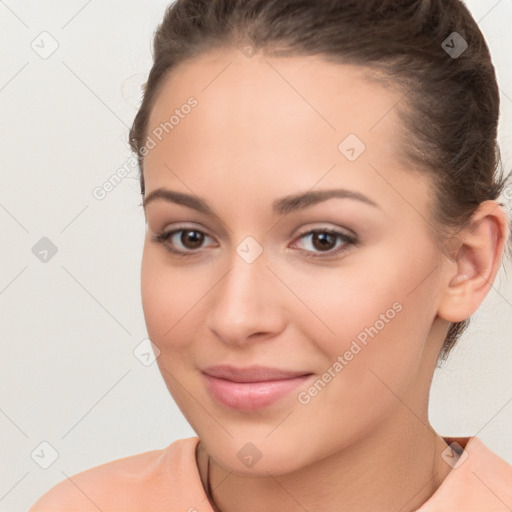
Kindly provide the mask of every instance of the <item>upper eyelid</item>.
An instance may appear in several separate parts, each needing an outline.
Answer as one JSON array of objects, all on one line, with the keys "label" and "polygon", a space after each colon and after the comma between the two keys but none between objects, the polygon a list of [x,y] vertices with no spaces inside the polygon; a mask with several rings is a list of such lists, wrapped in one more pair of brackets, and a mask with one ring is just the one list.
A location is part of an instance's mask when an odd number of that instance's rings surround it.
[{"label": "upper eyelid", "polygon": [[[347,228],[336,227],[327,225],[328,223],[323,224],[320,222],[321,224],[298,230],[294,230],[294,234],[292,236],[295,238],[317,231],[333,231],[344,235],[348,237],[356,238],[359,236],[351,230]],[[216,238],[212,236],[207,228],[197,227],[192,224],[184,224],[182,225],[178,224],[168,229],[163,229],[159,232],[166,234],[175,233],[183,230],[198,231],[203,233],[211,238]]]}]

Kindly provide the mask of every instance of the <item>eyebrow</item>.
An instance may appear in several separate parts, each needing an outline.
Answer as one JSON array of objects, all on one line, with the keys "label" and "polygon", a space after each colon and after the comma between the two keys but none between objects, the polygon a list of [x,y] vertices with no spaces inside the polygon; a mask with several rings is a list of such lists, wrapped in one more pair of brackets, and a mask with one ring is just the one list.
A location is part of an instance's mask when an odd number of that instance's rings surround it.
[{"label": "eyebrow", "polygon": [[[288,196],[275,200],[272,204],[272,211],[278,215],[286,215],[292,212],[304,209],[333,198],[349,199],[356,200],[374,207],[380,209],[378,204],[366,196],[356,191],[344,189],[328,189],[330,190],[310,191]],[[195,196],[162,188],[153,191],[144,198],[143,203],[144,210],[150,203],[160,200],[185,206],[208,215],[215,215],[211,207],[203,200]]]}]

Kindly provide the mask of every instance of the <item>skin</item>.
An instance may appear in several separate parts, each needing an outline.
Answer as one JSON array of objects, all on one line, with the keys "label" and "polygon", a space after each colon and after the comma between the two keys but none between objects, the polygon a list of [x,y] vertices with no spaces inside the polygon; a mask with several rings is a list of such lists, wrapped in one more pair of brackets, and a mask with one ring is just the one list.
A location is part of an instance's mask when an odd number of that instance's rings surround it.
[{"label": "skin", "polygon": [[[211,216],[161,199],[145,205],[147,225],[141,276],[143,309],[150,338],[159,349],[158,365],[170,393],[201,440],[196,459],[205,488],[207,461],[210,457],[210,482],[216,506],[224,512],[289,510],[355,511],[414,511],[436,491],[451,469],[440,456],[447,445],[428,422],[428,397],[436,361],[450,322],[461,321],[475,312],[486,296],[499,268],[508,228],[504,211],[494,200],[483,203],[474,216],[474,223],[457,237],[449,255],[441,254],[431,237],[430,179],[410,169],[400,156],[401,124],[393,107],[402,95],[366,78],[364,68],[327,62],[317,57],[278,58],[259,55],[249,57],[236,49],[216,50],[180,65],[166,80],[149,117],[148,134],[192,95],[199,103],[144,159],[145,197],[160,187],[201,197],[215,213]],[[251,412],[230,410],[217,403],[206,390],[200,368],[223,363],[244,366],[256,364],[312,373],[318,379],[367,327],[371,326],[396,303],[403,307],[307,405],[298,402],[298,389],[273,405]],[[378,203],[379,209],[352,199],[333,198],[289,215],[275,215],[271,209],[272,201],[295,193],[344,187],[361,193]],[[360,243],[337,255],[327,257],[311,235],[299,236],[323,228],[356,235]],[[194,255],[180,258],[169,253],[163,244],[151,240],[156,233],[184,227],[206,233],[202,246],[176,234],[167,244]],[[352,163],[337,148],[349,133],[357,134],[367,149]],[[264,249],[261,255],[250,265],[236,253],[237,246],[249,235]],[[253,443],[263,456],[252,468],[245,467],[236,454],[247,442]],[[332,253],[345,242],[336,239],[324,249]],[[469,276],[464,282],[455,280],[460,273]]]}]

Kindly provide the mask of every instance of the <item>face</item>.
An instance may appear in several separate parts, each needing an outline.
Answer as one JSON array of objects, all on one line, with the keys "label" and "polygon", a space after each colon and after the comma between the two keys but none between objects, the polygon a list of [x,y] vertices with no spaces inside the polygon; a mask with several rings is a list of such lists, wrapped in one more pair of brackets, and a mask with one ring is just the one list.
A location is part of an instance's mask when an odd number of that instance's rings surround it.
[{"label": "face", "polygon": [[[157,362],[170,393],[212,457],[231,471],[256,474],[289,472],[376,435],[395,420],[404,429],[414,415],[400,404],[417,404],[417,414],[426,414],[426,396],[442,340],[435,326],[445,263],[430,235],[429,179],[408,169],[399,157],[401,126],[394,107],[402,95],[366,79],[363,68],[330,63],[317,57],[272,58],[246,55],[236,50],[220,50],[184,64],[168,77],[151,112],[148,131],[154,142],[145,159],[145,205],[147,228],[142,265],[142,301],[149,337],[160,351]],[[220,364],[247,371],[205,376]],[[178,108],[173,129],[161,127]],[[207,207],[197,209],[182,195],[188,195]],[[286,373],[247,369],[256,366],[266,367]],[[346,191],[332,196],[319,194],[340,189]],[[252,467],[246,456],[261,457]],[[305,193],[316,196],[294,200]]]}]

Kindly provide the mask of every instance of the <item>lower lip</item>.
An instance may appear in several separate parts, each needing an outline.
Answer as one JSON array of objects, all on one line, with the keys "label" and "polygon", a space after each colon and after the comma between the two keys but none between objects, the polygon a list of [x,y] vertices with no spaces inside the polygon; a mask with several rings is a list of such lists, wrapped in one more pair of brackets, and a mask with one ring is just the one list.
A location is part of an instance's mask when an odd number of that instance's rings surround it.
[{"label": "lower lip", "polygon": [[215,400],[222,405],[232,409],[247,411],[256,410],[271,405],[310,379],[313,375],[308,375],[287,379],[258,382],[243,383],[230,381],[203,374],[206,382],[206,387]]}]

